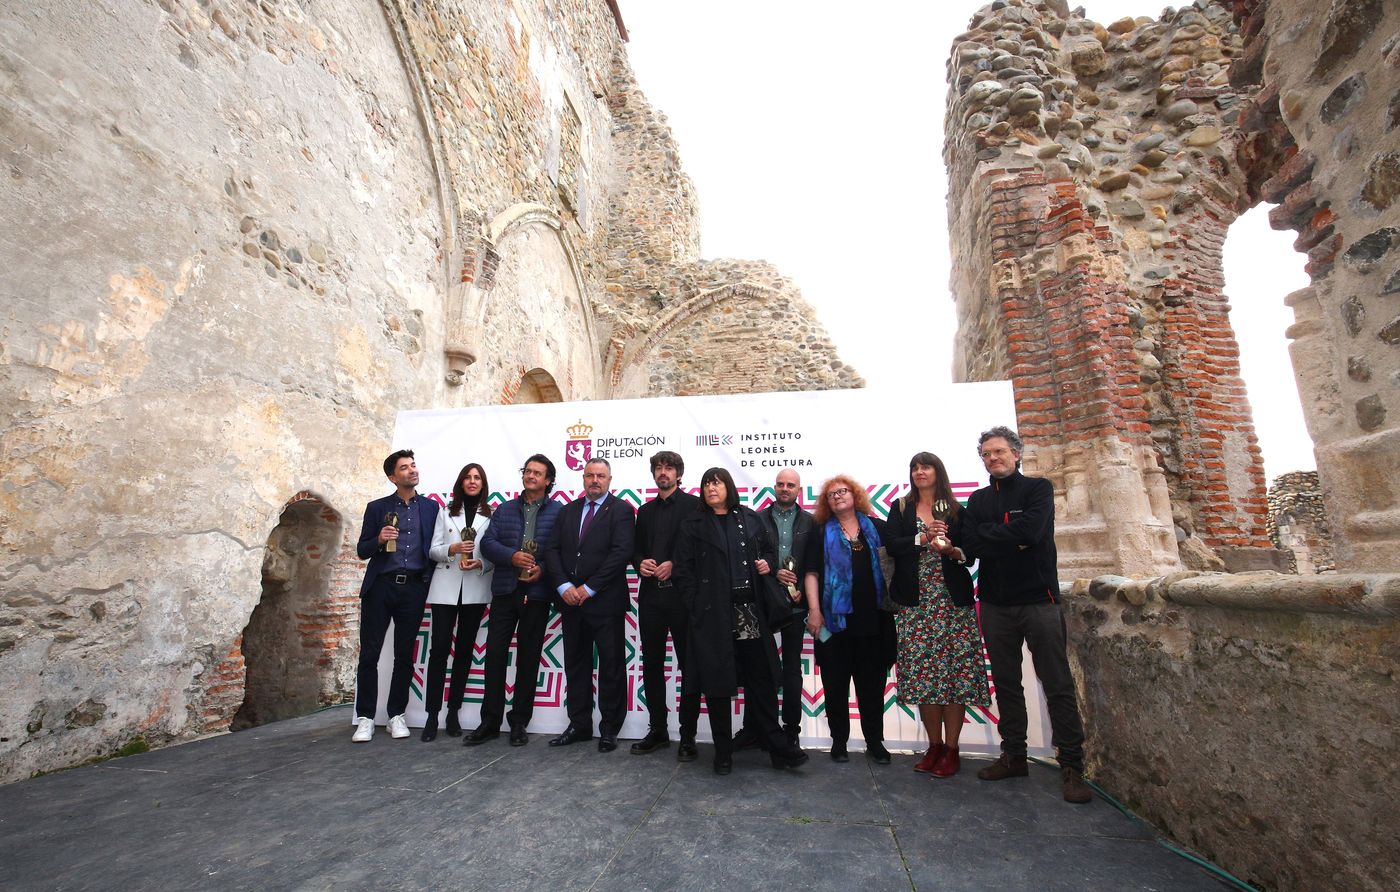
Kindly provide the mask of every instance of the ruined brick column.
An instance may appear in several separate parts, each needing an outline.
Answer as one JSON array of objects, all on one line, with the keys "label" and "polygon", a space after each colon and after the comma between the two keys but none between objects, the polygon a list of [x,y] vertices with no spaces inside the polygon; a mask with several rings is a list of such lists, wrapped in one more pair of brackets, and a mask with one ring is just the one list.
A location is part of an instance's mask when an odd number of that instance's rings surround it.
[{"label": "ruined brick column", "polygon": [[1053,0],[1016,0],[980,11],[954,43],[944,156],[950,172],[949,215],[959,327],[954,375],[960,380],[1012,379],[1016,388],[1017,422],[1028,444],[1026,468],[1055,481],[1062,575],[1151,574],[1188,566],[1200,568],[1275,566],[1267,537],[1264,475],[1223,292],[1221,249],[1227,227],[1251,202],[1235,155],[1240,136],[1224,123],[1251,88],[1235,89],[1228,81],[1230,59],[1242,46],[1228,9],[1187,7],[1161,22],[1125,19],[1105,29]]}]

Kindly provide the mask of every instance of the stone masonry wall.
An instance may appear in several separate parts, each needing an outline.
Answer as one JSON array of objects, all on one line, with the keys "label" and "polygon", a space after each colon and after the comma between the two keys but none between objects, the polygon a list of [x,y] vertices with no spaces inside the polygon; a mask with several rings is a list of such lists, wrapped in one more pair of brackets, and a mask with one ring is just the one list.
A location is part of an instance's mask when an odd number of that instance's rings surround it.
[{"label": "stone masonry wall", "polygon": [[1082,581],[1064,602],[1090,747],[1089,772],[1096,782],[1177,840],[1258,888],[1278,890],[1388,890],[1400,871],[1400,856],[1387,815],[1400,793],[1400,773],[1391,770],[1400,720],[1396,670],[1400,656],[1400,577],[1355,575],[1289,577],[1268,573],[1235,575],[1180,573],[1163,579],[1131,581],[1116,577]]},{"label": "stone masonry wall", "polygon": [[1330,527],[1316,472],[1292,472],[1275,478],[1269,490],[1269,522],[1270,536],[1276,547],[1289,550],[1293,554],[1295,571],[1302,574],[1325,572],[1335,569]]},{"label": "stone masonry wall", "polygon": [[1240,137],[1223,123],[1242,100],[1227,78],[1242,41],[1225,7],[1185,6],[1162,21],[1124,19],[1105,28],[1055,2],[1025,0],[982,10],[954,43],[945,154],[950,170],[950,235],[957,245],[953,283],[960,321],[955,374],[966,380],[1008,376],[1016,383],[1019,425],[1035,454],[1029,464],[1057,481],[1070,520],[1061,537],[1071,571],[1170,569],[1179,561],[1208,568],[1267,547],[1263,470],[1242,381],[1220,271],[1220,251],[1228,224],[1244,209],[1245,177],[1233,159]]},{"label": "stone masonry wall", "polygon": [[[352,684],[362,563],[352,553],[363,502],[384,492],[381,464],[397,410],[544,399],[589,399],[703,388],[703,366],[732,367],[750,342],[708,336],[710,313],[721,330],[736,318],[748,338],[795,327],[810,354],[773,363],[750,379],[856,385],[794,289],[766,265],[700,264],[696,199],[668,129],[634,84],[611,5],[598,0],[445,3],[398,0],[46,0],[0,8],[0,159],[3,163],[0,308],[0,502],[0,674],[0,781],[110,753],[137,735],[153,743],[228,727],[244,701],[246,678],[308,706],[343,699]],[[338,543],[274,532],[301,500],[315,500],[340,529]],[[268,547],[299,567],[259,616]],[[728,299],[669,313],[694,297],[666,282],[727,289]],[[635,280],[670,296],[659,306]],[[670,331],[667,358],[652,348]]]}]

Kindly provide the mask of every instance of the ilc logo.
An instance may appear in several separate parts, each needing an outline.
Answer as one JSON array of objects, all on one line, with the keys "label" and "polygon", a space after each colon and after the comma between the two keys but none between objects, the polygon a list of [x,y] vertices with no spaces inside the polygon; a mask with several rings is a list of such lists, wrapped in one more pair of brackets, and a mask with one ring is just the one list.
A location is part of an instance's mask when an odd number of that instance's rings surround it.
[{"label": "ilc logo", "polygon": [[582,471],[593,454],[592,427],[581,420],[565,429],[568,435],[565,445],[565,461],[568,468],[575,471]]}]

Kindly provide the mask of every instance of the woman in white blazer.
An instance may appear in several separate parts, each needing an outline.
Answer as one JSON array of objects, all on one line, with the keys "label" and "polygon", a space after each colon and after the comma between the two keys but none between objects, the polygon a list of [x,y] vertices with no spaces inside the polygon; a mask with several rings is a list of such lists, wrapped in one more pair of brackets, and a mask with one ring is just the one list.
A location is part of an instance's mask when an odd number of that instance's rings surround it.
[{"label": "woman in white blazer", "polygon": [[[431,641],[425,696],[427,719],[420,739],[426,742],[436,739],[449,653],[455,653],[447,701],[446,733],[451,737],[462,735],[459,713],[472,663],[472,652],[485,609],[491,598],[492,564],[477,556],[475,547],[488,527],[491,510],[487,502],[489,487],[484,469],[479,464],[469,463],[459,472],[447,510],[439,511],[428,557],[437,563],[430,585],[427,602],[431,612]],[[469,527],[475,530],[475,536],[464,539],[462,532]]]}]

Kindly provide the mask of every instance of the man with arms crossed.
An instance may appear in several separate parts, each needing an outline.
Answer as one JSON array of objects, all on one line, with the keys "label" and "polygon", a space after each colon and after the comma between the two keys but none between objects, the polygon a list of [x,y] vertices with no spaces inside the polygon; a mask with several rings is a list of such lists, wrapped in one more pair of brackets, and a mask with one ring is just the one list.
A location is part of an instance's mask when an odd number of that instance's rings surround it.
[{"label": "man with arms crossed", "polygon": [[1059,603],[1052,484],[1048,479],[1024,476],[1019,470],[1023,444],[1016,432],[999,425],[981,434],[978,448],[991,484],[973,493],[951,536],[967,558],[980,558],[979,582],[980,618],[996,691],[1002,752],[998,760],[977,772],[980,779],[994,781],[1027,775],[1027,714],[1021,674],[1023,641],[1030,651],[1037,675],[1045,691],[1052,730],[1052,743],[1057,749],[1066,801],[1086,804],[1093,796],[1082,778],[1084,733],[1066,651],[1066,627]]},{"label": "man with arms crossed", "polygon": [[[679,485],[685,468],[682,457],[673,451],[660,451],[651,457],[650,464],[658,495],[637,511],[635,541],[632,562],[640,577],[638,600],[643,677],[650,722],[648,734],[630,748],[633,754],[647,754],[669,746],[667,688],[665,677],[666,640],[669,633],[673,641],[678,667],[683,671],[687,649],[687,615],[671,576],[676,532],[683,519],[698,512],[701,499],[680,490]],[[680,704],[680,744],[677,755],[678,761],[693,761],[697,755],[695,739],[700,703],[699,695],[682,696]]]},{"label": "man with arms crossed", "polygon": [[625,569],[633,553],[635,512],[631,506],[610,494],[611,470],[606,458],[588,460],[583,472],[585,495],[564,507],[543,551],[547,572],[561,599],[567,693],[566,706],[570,723],[564,732],[550,741],[550,746],[564,746],[593,738],[593,652],[596,644],[598,655],[599,752],[613,752],[626,714],[624,619],[629,600]]},{"label": "man with arms crossed", "polygon": [[351,740],[365,743],[373,737],[377,707],[378,662],[390,622],[394,627],[392,671],[387,701],[388,727],[393,739],[408,738],[409,732],[404,715],[409,698],[414,646],[424,610],[434,563],[427,554],[439,509],[438,503],[415,493],[420,478],[412,450],[399,450],[384,459],[384,472],[395,488],[395,493],[367,503],[357,546],[358,557],[369,560],[361,590],[360,651],[357,669],[356,728]]},{"label": "man with arms crossed", "polygon": [[[526,542],[542,543],[550,536],[562,508],[548,497],[555,478],[555,467],[547,457],[537,454],[527,459],[522,468],[522,493],[496,508],[480,546],[484,555],[497,567],[493,575],[486,648],[485,689],[478,727],[464,737],[464,746],[475,746],[499,736],[503,717],[509,721],[511,747],[528,744],[527,727],[532,717],[542,648],[554,592],[545,580],[542,560],[523,548]],[[506,669],[512,636],[517,638],[515,691],[511,711],[505,716],[505,691]]]}]

